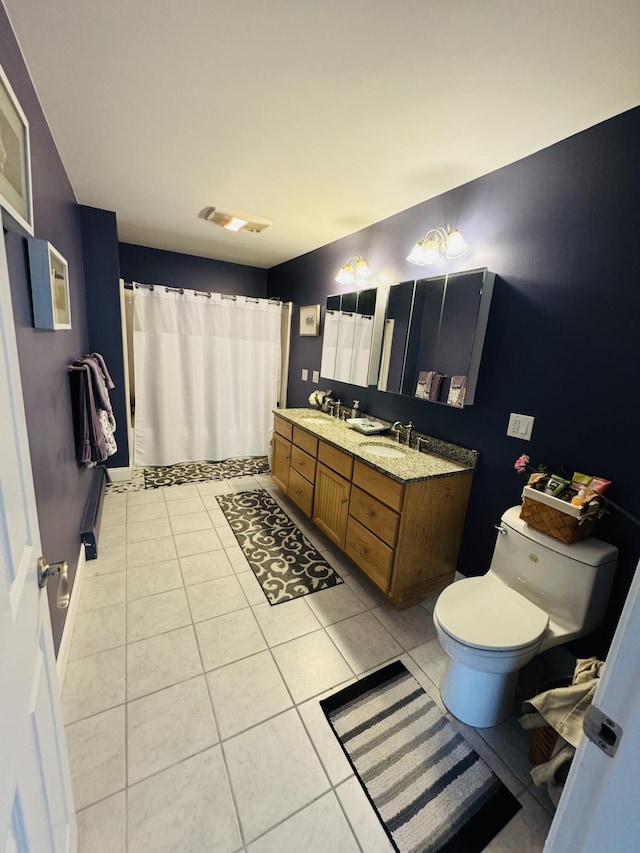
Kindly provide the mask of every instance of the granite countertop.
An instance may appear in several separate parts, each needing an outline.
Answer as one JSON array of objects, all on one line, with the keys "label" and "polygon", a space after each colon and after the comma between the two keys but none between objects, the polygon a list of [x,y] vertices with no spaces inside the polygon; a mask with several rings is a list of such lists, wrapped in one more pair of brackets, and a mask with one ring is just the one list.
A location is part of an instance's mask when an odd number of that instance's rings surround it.
[{"label": "granite countertop", "polygon": [[[300,427],[333,446],[355,457],[368,466],[382,472],[398,482],[410,482],[450,476],[474,470],[477,462],[477,452],[425,436],[439,453],[420,451],[398,444],[393,434],[365,435],[349,427],[346,423],[316,409],[308,408],[274,409],[274,414],[295,425]],[[377,445],[401,451],[403,455],[399,458],[380,457],[365,449],[367,445]]]}]

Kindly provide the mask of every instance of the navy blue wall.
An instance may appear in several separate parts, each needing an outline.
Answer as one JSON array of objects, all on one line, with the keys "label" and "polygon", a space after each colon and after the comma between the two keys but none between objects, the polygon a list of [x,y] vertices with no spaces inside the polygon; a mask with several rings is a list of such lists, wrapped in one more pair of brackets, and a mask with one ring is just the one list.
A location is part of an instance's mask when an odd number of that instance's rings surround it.
[{"label": "navy blue wall", "polygon": [[[30,131],[35,236],[49,240],[68,261],[72,330],[51,331],[34,329],[26,239],[10,231],[5,235],[7,250],[11,291],[43,555],[51,562],[65,559],[69,561],[70,579],[74,580],[80,546],[80,527],[90,484],[91,472],[78,467],[75,453],[69,378],[65,365],[88,350],[88,344],[79,213],[74,194],[47,125],[2,4],[0,4],[0,54],[2,66],[29,121]],[[54,644],[58,648],[66,613],[55,608],[55,583],[49,588]]]},{"label": "navy blue wall", "polygon": [[119,286],[119,267],[116,213],[86,206],[80,206],[84,255],[84,265],[87,300],[87,316],[91,350],[103,354],[115,388],[109,393],[116,422],[116,434],[117,452],[106,461],[109,468],[128,467],[129,461],[124,375],[124,361]]},{"label": "navy blue wall", "polygon": [[[458,567],[464,574],[483,574],[489,565],[495,537],[494,525],[506,507],[518,503],[524,480],[513,469],[514,460],[525,451],[537,462],[557,463],[612,480],[611,499],[640,518],[640,491],[635,467],[636,395],[640,377],[637,335],[640,324],[640,289],[638,285],[640,214],[638,191],[640,184],[640,111],[639,107],[497,171],[269,271],[268,292],[298,305],[324,303],[327,295],[339,291],[334,274],[351,254],[367,256],[373,273],[398,281],[484,266],[498,274],[474,405],[461,411],[400,396],[333,383],[334,394],[349,402],[357,396],[364,411],[391,420],[413,421],[419,430],[480,451],[480,462],[474,480]],[[620,547],[620,562],[606,627],[591,638],[573,644],[578,654],[604,654],[640,554],[640,529],[614,511],[598,526],[598,535]],[[439,267],[417,267],[404,260],[415,242],[430,228],[450,223],[458,227],[472,248],[466,257]],[[322,338],[297,337],[297,326],[292,339],[288,405],[306,405],[311,383],[301,381],[301,368],[319,369]],[[532,414],[536,419],[531,443],[505,436],[509,412]]]},{"label": "navy blue wall", "polygon": [[120,275],[128,282],[134,281],[147,284],[162,284],[199,290],[259,297],[266,297],[267,271],[263,269],[130,244],[121,242],[119,247],[120,263]]}]

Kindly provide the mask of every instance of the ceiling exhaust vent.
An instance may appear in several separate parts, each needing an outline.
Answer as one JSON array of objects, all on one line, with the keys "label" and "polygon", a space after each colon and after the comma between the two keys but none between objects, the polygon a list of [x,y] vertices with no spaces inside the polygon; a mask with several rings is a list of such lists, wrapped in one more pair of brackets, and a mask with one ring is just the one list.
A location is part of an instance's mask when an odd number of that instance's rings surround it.
[{"label": "ceiling exhaust vent", "polygon": [[199,214],[200,218],[231,231],[244,231],[258,233],[269,227],[273,223],[241,212],[225,211],[211,206],[203,209]]}]

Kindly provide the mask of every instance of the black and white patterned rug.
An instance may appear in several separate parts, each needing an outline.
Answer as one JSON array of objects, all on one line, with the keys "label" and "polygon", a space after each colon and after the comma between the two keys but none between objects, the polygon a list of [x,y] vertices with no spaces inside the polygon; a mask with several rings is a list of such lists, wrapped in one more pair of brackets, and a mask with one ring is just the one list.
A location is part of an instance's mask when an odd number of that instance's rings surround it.
[{"label": "black and white patterned rug", "polygon": [[325,715],[396,850],[406,853],[480,853],[521,807],[520,803],[456,730],[401,662],[396,661],[320,702]]},{"label": "black and white patterned rug", "polygon": [[169,466],[150,466],[144,467],[145,488],[149,489],[181,484],[211,480],[217,480],[268,473],[270,470],[268,456],[230,459],[217,462],[206,461],[182,463]]},{"label": "black and white patterned rug", "polygon": [[342,579],[314,547],[266,490],[260,489],[217,496],[217,500],[241,548],[269,603],[274,605],[342,583]]}]

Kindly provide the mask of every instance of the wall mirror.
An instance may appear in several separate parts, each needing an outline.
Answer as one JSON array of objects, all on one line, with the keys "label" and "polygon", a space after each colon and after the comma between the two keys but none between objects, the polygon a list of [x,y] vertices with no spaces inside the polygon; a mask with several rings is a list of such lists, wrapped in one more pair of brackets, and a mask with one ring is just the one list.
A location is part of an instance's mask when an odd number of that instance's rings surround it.
[{"label": "wall mirror", "polygon": [[320,374],[322,378],[364,387],[377,384],[382,332],[386,302],[387,288],[377,287],[348,293],[329,295],[326,301]]},{"label": "wall mirror", "polygon": [[382,337],[382,351],[378,390],[460,407],[473,404],[495,277],[485,268],[401,283],[390,287]]}]

